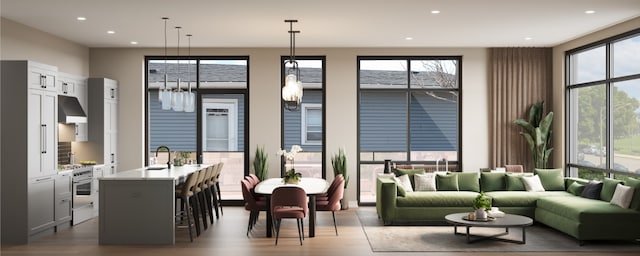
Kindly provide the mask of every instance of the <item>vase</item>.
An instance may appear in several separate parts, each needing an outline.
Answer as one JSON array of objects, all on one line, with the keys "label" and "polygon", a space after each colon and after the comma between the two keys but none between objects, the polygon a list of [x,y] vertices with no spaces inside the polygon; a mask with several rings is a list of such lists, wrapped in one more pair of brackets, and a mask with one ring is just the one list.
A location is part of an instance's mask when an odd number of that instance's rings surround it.
[{"label": "vase", "polygon": [[284,181],[284,183],[287,184],[298,184],[299,182],[299,178],[286,178],[285,176]]},{"label": "vase", "polygon": [[485,209],[484,208],[480,208],[475,210],[475,215],[476,219],[487,219],[487,213]]}]

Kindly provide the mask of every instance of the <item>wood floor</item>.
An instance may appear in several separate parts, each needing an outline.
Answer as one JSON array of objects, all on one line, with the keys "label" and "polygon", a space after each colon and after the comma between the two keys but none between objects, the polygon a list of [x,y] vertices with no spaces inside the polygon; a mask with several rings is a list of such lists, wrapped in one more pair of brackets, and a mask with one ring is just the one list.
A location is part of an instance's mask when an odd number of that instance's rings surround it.
[{"label": "wood floor", "polygon": [[[295,220],[283,220],[281,235],[278,246],[274,245],[275,238],[265,238],[265,217],[262,213],[258,224],[248,238],[245,234],[249,214],[242,207],[224,207],[224,215],[191,243],[186,229],[178,229],[176,236],[177,241],[175,245],[153,246],[106,246],[98,244],[98,223],[96,219],[81,224],[31,243],[27,245],[2,245],[1,256],[20,255],[80,255],[84,256],[103,255],[169,256],[178,255],[346,255],[354,256],[359,255],[422,255],[445,256],[462,255],[485,256],[495,256],[496,252],[486,253],[376,253],[372,252],[356,214],[357,208],[337,213],[339,237],[335,235],[331,216],[329,212],[318,212],[317,219],[316,237],[304,239],[302,247],[299,243]],[[574,252],[562,253],[500,253],[500,255],[545,256],[564,255],[577,255]],[[584,253],[581,255],[634,255],[622,253]]]}]

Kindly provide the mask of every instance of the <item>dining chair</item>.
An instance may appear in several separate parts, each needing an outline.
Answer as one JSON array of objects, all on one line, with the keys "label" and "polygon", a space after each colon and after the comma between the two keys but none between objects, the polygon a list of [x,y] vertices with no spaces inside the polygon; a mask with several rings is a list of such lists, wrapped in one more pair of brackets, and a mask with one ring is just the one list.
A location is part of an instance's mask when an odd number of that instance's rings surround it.
[{"label": "dining chair", "polygon": [[319,200],[321,201],[316,200],[316,211],[331,211],[332,213],[334,225],[336,236],[338,235],[336,219],[335,212],[341,210],[341,202],[340,202],[343,197],[344,193],[344,186],[345,180],[341,177],[336,177],[331,185],[336,184],[335,188],[328,194],[328,200]]},{"label": "dining chair", "polygon": [[241,187],[244,203],[245,210],[250,212],[247,229],[247,236],[249,236],[249,233],[253,228],[257,221],[258,216],[260,211],[267,211],[267,206],[266,201],[257,201],[253,196],[251,192],[252,187],[251,183],[247,180],[244,179],[240,181],[241,183]]},{"label": "dining chair", "polygon": [[179,186],[175,191],[176,200],[181,199],[181,210],[179,214],[181,218],[186,214],[188,228],[191,242],[193,242],[192,225],[191,220],[193,216],[196,227],[196,230],[199,230],[197,218],[197,200],[193,199],[194,193],[194,187],[196,184],[199,175],[199,171],[189,174],[184,183]]},{"label": "dining chair", "polygon": [[303,220],[306,216],[308,212],[308,199],[306,193],[302,188],[295,186],[282,186],[274,189],[271,196],[270,209],[276,230],[276,238],[275,245],[277,245],[280,231],[281,222],[283,218],[296,218],[300,243],[301,246],[304,235],[304,225]]},{"label": "dining chair", "polygon": [[250,190],[256,200],[266,200],[266,196],[255,193],[254,187],[255,188],[260,182],[260,181],[257,176],[253,175],[254,174],[250,174],[246,176],[245,175],[245,180],[249,181],[251,188]]},{"label": "dining chair", "polygon": [[506,170],[506,172],[515,173],[523,173],[523,165],[504,165]]},{"label": "dining chair", "polygon": [[335,176],[334,179],[327,190],[327,192],[323,194],[319,195],[316,196],[316,201],[327,201],[329,198],[330,194],[334,192],[338,185],[339,185],[340,181],[344,181],[344,176],[341,174],[339,174]]}]

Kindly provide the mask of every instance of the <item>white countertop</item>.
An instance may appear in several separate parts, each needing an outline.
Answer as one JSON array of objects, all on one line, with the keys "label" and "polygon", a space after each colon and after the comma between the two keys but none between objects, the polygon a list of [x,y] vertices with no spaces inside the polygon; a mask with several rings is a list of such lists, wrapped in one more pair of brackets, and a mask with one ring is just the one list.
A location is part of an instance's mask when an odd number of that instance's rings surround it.
[{"label": "white countertop", "polygon": [[[199,165],[195,164],[196,165],[186,165],[178,167],[172,165],[171,169],[167,169],[165,165],[156,165],[140,168],[119,172],[113,175],[106,175],[98,179],[103,180],[178,180],[183,179],[189,174],[196,171],[209,167],[210,165],[203,164]],[[161,168],[164,167],[164,169],[157,170],[150,170],[147,168]]]}]

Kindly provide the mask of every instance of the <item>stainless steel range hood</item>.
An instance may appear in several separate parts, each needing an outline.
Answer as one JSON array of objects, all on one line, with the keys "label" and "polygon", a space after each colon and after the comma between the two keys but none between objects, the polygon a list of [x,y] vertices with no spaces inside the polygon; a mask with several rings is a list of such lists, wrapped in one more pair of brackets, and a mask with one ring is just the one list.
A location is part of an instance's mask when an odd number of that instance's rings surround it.
[{"label": "stainless steel range hood", "polygon": [[68,96],[58,95],[58,123],[87,123],[87,117],[85,112],[82,108],[77,98]]}]

